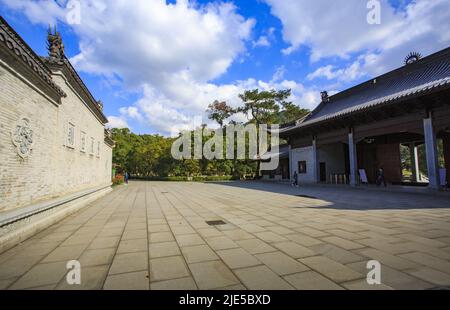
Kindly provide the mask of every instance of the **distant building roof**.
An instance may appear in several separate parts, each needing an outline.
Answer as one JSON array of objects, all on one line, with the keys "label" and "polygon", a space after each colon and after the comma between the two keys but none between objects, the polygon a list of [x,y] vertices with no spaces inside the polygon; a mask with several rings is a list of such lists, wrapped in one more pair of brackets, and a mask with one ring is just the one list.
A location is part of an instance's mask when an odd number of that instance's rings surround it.
[{"label": "distant building roof", "polygon": [[406,65],[329,97],[325,100],[305,118],[292,125],[280,129],[280,133],[287,133],[293,130],[307,127],[335,119],[368,109],[395,103],[402,100],[437,91],[450,88],[450,47],[419,60],[413,63]]}]

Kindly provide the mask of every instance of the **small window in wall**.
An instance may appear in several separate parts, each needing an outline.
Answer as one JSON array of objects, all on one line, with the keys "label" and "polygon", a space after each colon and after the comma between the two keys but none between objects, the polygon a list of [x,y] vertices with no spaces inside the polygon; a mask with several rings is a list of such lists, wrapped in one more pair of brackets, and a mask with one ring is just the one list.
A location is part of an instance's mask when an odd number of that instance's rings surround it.
[{"label": "small window in wall", "polygon": [[82,152],[86,152],[86,145],[87,143],[86,138],[87,140],[86,134],[85,132],[81,132],[80,143],[80,151]]},{"label": "small window in wall", "polygon": [[90,154],[93,155],[94,153],[94,149],[95,141],[93,137],[91,137],[90,150]]},{"label": "small window in wall", "polygon": [[75,126],[74,124],[69,122],[67,129],[67,141],[66,146],[70,148],[74,148],[75,146]]},{"label": "small window in wall", "polygon": [[97,141],[97,157],[100,157],[100,141]]},{"label": "small window in wall", "polygon": [[307,172],[307,170],[306,161],[299,161],[298,164],[298,173],[301,174],[306,174]]}]

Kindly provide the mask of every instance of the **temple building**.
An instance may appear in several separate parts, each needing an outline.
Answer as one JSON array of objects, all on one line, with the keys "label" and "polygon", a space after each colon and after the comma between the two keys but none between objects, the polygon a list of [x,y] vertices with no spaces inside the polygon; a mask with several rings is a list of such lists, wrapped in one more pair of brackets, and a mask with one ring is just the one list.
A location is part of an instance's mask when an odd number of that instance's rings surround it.
[{"label": "temple building", "polygon": [[109,191],[111,183],[112,150],[114,143],[105,127],[107,119],[103,113],[103,103],[94,98],[64,53],[64,46],[60,35],[56,30],[48,32],[48,57],[39,57],[7,23],[4,19],[0,17],[0,238],[4,228],[11,224],[44,213],[49,220],[51,212],[55,214],[54,220],[70,210]]},{"label": "temple building", "polygon": [[[363,183],[376,183],[381,168],[387,184],[396,184],[425,185],[433,189],[440,189],[450,184],[450,47],[423,58],[413,53],[406,58],[404,65],[394,70],[331,96],[323,91],[321,103],[310,114],[294,123],[282,126],[279,137],[288,141],[288,152],[290,177],[297,171],[299,182],[343,184],[357,185]],[[410,166],[411,175],[404,176],[404,165]],[[404,158],[409,158],[405,164]]]}]

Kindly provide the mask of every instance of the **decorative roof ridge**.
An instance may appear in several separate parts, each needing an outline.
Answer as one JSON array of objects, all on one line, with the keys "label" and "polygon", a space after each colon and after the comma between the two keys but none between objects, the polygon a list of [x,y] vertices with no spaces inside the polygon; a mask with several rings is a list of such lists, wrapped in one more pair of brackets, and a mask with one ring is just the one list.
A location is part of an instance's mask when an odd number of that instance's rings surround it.
[{"label": "decorative roof ridge", "polygon": [[40,57],[46,63],[48,67],[56,69],[63,68],[65,67],[73,80],[77,83],[81,90],[84,94],[84,99],[88,101],[89,106],[95,110],[96,115],[100,117],[103,122],[107,123],[108,121],[101,108],[100,109],[101,104],[96,100],[75,69],[68,58],[64,55],[61,62],[59,61],[55,61],[50,57]]},{"label": "decorative roof ridge", "polygon": [[66,93],[54,82],[51,76],[51,71],[42,60],[21,37],[17,33],[6,21],[1,15],[0,17],[0,40],[9,50],[13,51],[16,57],[22,60],[22,63],[30,68],[55,91],[61,97],[67,97]]}]

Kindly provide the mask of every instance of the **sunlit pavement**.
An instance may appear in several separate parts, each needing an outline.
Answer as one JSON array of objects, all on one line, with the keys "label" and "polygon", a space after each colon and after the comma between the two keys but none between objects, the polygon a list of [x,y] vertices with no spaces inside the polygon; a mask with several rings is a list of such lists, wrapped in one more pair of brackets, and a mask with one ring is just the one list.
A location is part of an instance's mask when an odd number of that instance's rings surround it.
[{"label": "sunlit pavement", "polygon": [[[73,215],[0,255],[0,288],[5,289],[267,289],[426,289],[450,286],[450,200],[448,195],[419,194],[322,186],[294,188],[285,185],[253,182],[205,183],[131,182],[127,185],[116,187],[113,192]],[[66,278],[66,263],[71,260],[78,260],[81,265],[81,285],[68,285]],[[369,260],[378,260],[381,264],[381,285],[368,285],[366,279],[369,270],[365,267]],[[226,224],[211,226],[206,222],[221,220]]]}]

